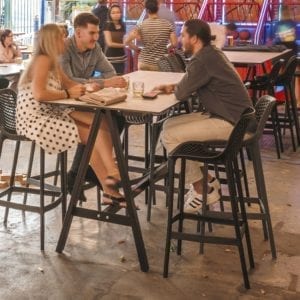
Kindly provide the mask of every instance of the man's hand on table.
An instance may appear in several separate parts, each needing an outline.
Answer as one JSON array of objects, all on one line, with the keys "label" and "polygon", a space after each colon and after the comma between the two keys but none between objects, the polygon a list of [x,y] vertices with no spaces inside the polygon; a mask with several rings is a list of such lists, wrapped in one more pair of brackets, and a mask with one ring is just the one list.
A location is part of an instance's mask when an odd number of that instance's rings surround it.
[{"label": "man's hand on table", "polygon": [[154,88],[153,90],[159,90],[166,94],[170,94],[174,92],[175,88],[175,84],[170,84],[166,85],[160,85]]},{"label": "man's hand on table", "polygon": [[86,90],[88,92],[95,92],[103,88],[111,87],[118,88],[125,88],[127,85],[127,83],[125,79],[121,76],[114,76],[114,77],[106,79],[103,79],[103,80],[102,84],[91,80],[85,84]]},{"label": "man's hand on table", "polygon": [[121,76],[114,76],[114,77],[107,79],[104,80],[104,87],[110,87],[121,88],[125,88],[127,85],[127,83],[125,79]]},{"label": "man's hand on table", "polygon": [[85,84],[86,90],[88,92],[95,92],[101,89],[101,85],[99,83],[95,82],[90,82]]}]

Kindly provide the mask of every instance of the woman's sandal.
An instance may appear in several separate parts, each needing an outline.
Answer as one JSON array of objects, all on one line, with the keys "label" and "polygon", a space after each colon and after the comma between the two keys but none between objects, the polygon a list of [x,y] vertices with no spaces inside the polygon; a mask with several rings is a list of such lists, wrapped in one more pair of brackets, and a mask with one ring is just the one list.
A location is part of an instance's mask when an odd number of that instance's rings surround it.
[{"label": "woman's sandal", "polygon": [[[122,208],[126,208],[126,202],[124,197],[115,197],[109,194],[105,193],[103,193],[103,198],[102,205],[107,205],[116,206]],[[108,199],[110,200],[106,202],[104,199]]]},{"label": "woman's sandal", "polygon": [[[112,189],[118,192],[119,190],[122,186],[121,180],[119,180],[116,178],[112,176],[107,176],[105,180],[105,184],[107,187]],[[137,188],[136,185],[131,186],[132,192],[138,193],[142,192],[142,189]]]},{"label": "woman's sandal", "polygon": [[112,190],[118,191],[122,186],[122,184],[120,180],[112,176],[107,176],[105,180],[105,185],[109,188],[114,189]]},{"label": "woman's sandal", "polygon": [[[124,197],[115,197],[109,194],[105,193],[103,193],[103,198],[109,199],[110,202],[106,202],[102,200],[102,205],[109,205],[121,208],[127,208],[127,204]],[[140,208],[136,206],[136,210],[140,210]]]}]

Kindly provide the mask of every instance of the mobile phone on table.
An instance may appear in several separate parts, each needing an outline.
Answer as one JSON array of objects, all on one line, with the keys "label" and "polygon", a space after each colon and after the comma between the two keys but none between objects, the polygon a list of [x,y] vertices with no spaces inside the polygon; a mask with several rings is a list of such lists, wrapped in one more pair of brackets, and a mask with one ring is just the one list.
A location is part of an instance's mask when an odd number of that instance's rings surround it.
[{"label": "mobile phone on table", "polygon": [[160,95],[161,91],[159,90],[154,90],[152,91],[143,93],[142,96],[145,100],[151,100],[156,98],[159,93]]}]

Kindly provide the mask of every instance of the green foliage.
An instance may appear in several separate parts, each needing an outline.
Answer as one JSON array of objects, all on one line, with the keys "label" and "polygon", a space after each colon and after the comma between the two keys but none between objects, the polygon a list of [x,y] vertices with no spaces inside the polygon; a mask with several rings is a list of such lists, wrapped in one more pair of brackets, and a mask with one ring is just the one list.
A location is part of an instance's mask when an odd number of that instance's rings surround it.
[{"label": "green foliage", "polygon": [[98,2],[95,0],[63,0],[62,3],[62,8],[64,19],[70,19],[70,17],[72,12],[72,8],[75,6],[93,6]]}]

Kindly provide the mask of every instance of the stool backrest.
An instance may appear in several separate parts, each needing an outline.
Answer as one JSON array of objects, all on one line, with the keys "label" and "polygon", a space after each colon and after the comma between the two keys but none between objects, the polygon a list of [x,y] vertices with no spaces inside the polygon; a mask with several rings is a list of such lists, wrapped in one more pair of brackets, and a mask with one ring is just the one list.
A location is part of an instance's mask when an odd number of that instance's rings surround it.
[{"label": "stool backrest", "polygon": [[161,71],[168,72],[173,72],[184,73],[185,71],[185,65],[181,58],[179,54],[173,53],[171,54],[169,54],[160,58],[158,62],[158,65]]},{"label": "stool backrest", "polygon": [[173,72],[173,70],[170,62],[168,58],[166,57],[168,56],[163,56],[159,59],[158,64],[160,71],[165,72]]},{"label": "stool backrest", "polygon": [[178,62],[179,65],[180,63],[181,68],[185,73],[186,69],[186,59],[183,51],[179,50],[175,50],[175,52],[174,53]]},{"label": "stool backrest", "polygon": [[4,89],[8,87],[9,85],[9,80],[6,78],[2,78],[4,77],[0,78],[0,89]]},{"label": "stool backrest", "polygon": [[283,66],[285,62],[285,60],[283,59],[279,59],[281,60],[276,61],[273,66],[268,76],[269,83],[272,85],[274,85],[277,78],[281,69]]},{"label": "stool backrest", "polygon": [[273,109],[276,104],[276,100],[274,97],[267,95],[263,95],[265,96],[260,97],[256,103],[255,106],[255,115],[257,122],[257,128],[255,134],[255,138],[260,139],[263,133],[265,126],[266,123]]},{"label": "stool backrest", "polygon": [[[244,112],[231,133],[228,141],[222,140],[194,141],[185,142],[180,145],[169,153],[169,157],[178,157],[185,158],[189,160],[201,161],[205,162],[209,159],[216,161],[213,163],[219,162],[223,164],[226,161],[233,161],[236,157],[240,150],[242,146],[244,137],[247,130],[252,123],[252,122],[256,122],[255,115],[255,110],[251,107]],[[215,149],[224,149],[221,151]]]},{"label": "stool backrest", "polygon": [[1,90],[0,91],[0,131],[3,133],[16,134],[16,105],[17,97],[16,92],[10,89],[3,89]]},{"label": "stool backrest", "polygon": [[245,110],[240,119],[235,126],[229,138],[225,148],[221,156],[226,157],[226,160],[233,160],[238,154],[242,146],[244,137],[246,132],[253,122],[256,122],[255,113],[255,109],[251,107],[249,107],[249,108]]}]

